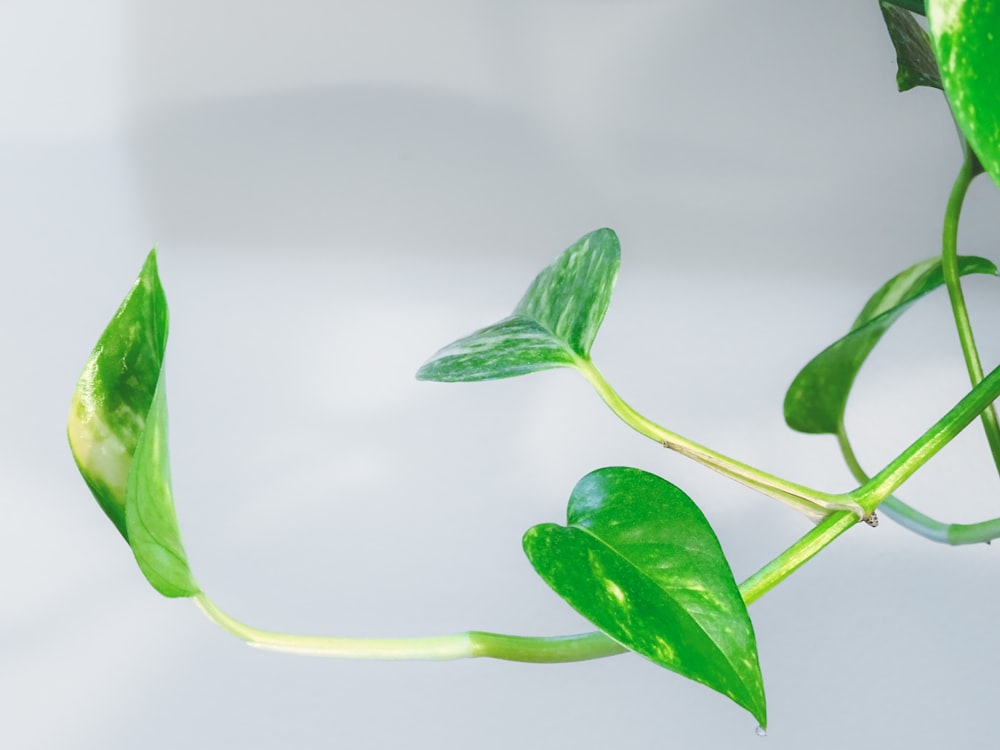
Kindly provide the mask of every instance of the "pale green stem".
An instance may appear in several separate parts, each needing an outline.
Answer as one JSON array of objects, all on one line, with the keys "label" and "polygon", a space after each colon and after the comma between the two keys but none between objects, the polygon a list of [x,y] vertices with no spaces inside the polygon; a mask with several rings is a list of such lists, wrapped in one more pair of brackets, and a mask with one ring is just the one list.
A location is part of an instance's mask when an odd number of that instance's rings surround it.
[{"label": "pale green stem", "polygon": [[270,650],[307,655],[354,659],[395,660],[449,660],[478,657],[488,657],[514,661],[547,663],[589,660],[623,653],[627,650],[600,632],[554,637],[524,637],[474,631],[442,636],[407,638],[355,638],[297,635],[261,630],[240,622],[225,613],[202,592],[193,597],[203,612],[220,627],[254,647]]},{"label": "pale green stem", "polygon": [[[202,592],[194,597],[196,603],[213,622],[253,647],[294,654],[337,658],[379,660],[451,660],[482,657],[533,663],[561,663],[596,659],[627,653],[627,649],[599,631],[573,635],[546,637],[513,636],[478,631],[419,638],[355,638],[297,635],[261,630],[237,621],[219,608]],[[750,606],[791,574],[839,535],[858,522],[857,516],[850,512],[838,512],[830,515],[801,539],[738,587],[746,605]]]},{"label": "pale green stem", "polygon": [[[954,183],[945,212],[942,243],[942,269],[957,330],[971,384],[975,387],[983,378],[983,370],[975,342],[962,287],[958,263],[957,240],[961,209],[970,184],[977,174],[975,157],[969,149]],[[1000,429],[995,408],[992,404],[982,411],[981,418],[996,468],[1000,471]]]},{"label": "pale green stem", "polygon": [[605,403],[620,419],[637,432],[669,448],[749,487],[786,503],[817,520],[834,511],[843,510],[850,511],[859,517],[863,517],[863,509],[849,497],[827,493],[785,480],[752,467],[688,439],[653,422],[640,414],[619,396],[590,361],[580,359],[577,364],[577,368],[593,387]]},{"label": "pale green stem", "polygon": [[[492,658],[511,661],[538,663],[562,663],[597,659],[627,653],[627,649],[599,631],[572,635],[549,637],[516,636],[474,631],[442,636],[410,638],[356,638],[296,635],[262,630],[242,623],[225,613],[202,592],[194,597],[195,602],[208,618],[228,632],[256,648],[293,654],[348,659],[383,660],[454,660],[466,658]],[[815,553],[807,554],[803,550],[818,543],[820,548],[829,542],[812,541],[812,545],[798,544],[739,587],[747,606],[755,601]],[[837,515],[856,522],[857,517],[846,511]],[[793,549],[798,563],[792,568],[788,568]],[[762,575],[767,570],[771,576]]]},{"label": "pale green stem", "polygon": [[[599,632],[553,637],[523,637],[473,631],[451,635],[420,638],[345,638],[284,634],[261,630],[242,623],[227,615],[201,592],[193,598],[209,618],[230,633],[256,647],[287,652],[347,658],[373,659],[438,660],[483,657],[532,662],[562,662],[594,659],[626,652],[625,648]],[[860,520],[853,508],[858,506],[866,516],[965,427],[1000,394],[1000,367],[991,373],[939,421],[880,472],[856,490],[842,495],[818,495],[850,510],[832,512],[795,543],[739,586],[745,604],[751,605]],[[615,412],[641,433],[663,442],[681,440],[686,456],[692,452],[718,463],[703,462],[734,478],[769,489],[779,487],[797,497],[813,497],[812,491],[782,481],[696,445],[648,421],[626,406],[593,369],[592,381]]]}]

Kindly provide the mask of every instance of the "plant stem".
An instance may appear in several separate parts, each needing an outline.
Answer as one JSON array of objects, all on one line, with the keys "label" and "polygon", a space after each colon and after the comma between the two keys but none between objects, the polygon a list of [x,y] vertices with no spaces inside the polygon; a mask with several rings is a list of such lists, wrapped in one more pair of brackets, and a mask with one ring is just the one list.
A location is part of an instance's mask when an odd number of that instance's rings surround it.
[{"label": "plant stem", "polygon": [[[955,181],[947,204],[944,221],[942,243],[942,269],[957,330],[971,384],[975,387],[983,378],[983,371],[964,297],[958,265],[957,240],[961,210],[970,184],[978,173],[976,159],[971,149],[967,149],[963,163]],[[991,404],[980,414],[984,429],[997,470],[1000,472],[1000,429],[995,408]]]},{"label": "plant stem", "polygon": [[[1000,395],[1000,366],[989,374],[943,417],[881,471],[853,492],[843,497],[856,500],[869,515],[908,478],[960,432]],[[751,604],[776,586],[859,520],[856,515],[846,512],[835,512],[828,516],[789,548],[740,585],[740,590],[747,605]],[[1000,532],[1000,518],[985,522],[947,531],[950,543],[959,544],[990,540],[981,536],[988,531]],[[907,517],[914,519],[922,515],[908,508]],[[861,468],[854,459],[854,467]]]},{"label": "plant stem", "polygon": [[663,445],[751,488],[788,504],[817,521],[832,512],[844,510],[854,513],[860,520],[864,515],[863,509],[848,496],[827,493],[785,480],[752,467],[692,441],[649,420],[634,409],[618,395],[590,360],[578,360],[577,368],[594,388],[605,403],[620,419],[637,432]]},{"label": "plant stem", "polygon": [[832,513],[781,554],[742,583],[739,587],[745,603],[749,606],[788,577],[826,546],[850,528],[860,521],[854,513],[841,511]]},{"label": "plant stem", "polygon": [[871,512],[890,495],[908,478],[956,436],[1000,395],[1000,366],[991,372],[945,415],[896,458],[867,482],[850,494],[866,511]]},{"label": "plant stem", "polygon": [[294,635],[261,630],[240,622],[225,613],[202,592],[193,597],[199,607],[213,622],[250,645],[263,649],[307,655],[357,659],[394,660],[449,660],[478,657],[488,657],[513,661],[549,663],[589,660],[624,653],[626,649],[600,632],[554,637],[536,637],[514,636],[474,631],[449,635],[418,638],[354,638]]},{"label": "plant stem", "polygon": [[[970,524],[954,523],[944,523],[922,513],[891,494],[883,500],[878,509],[887,516],[903,527],[932,541],[952,545],[988,543],[993,539],[1000,537],[1000,518]],[[837,438],[844,458],[856,480],[863,484],[869,482],[870,478],[860,465],[846,432],[843,421],[838,427]]]},{"label": "plant stem", "polygon": [[995,518],[980,522],[967,524],[957,523],[942,523],[920,512],[890,495],[879,507],[885,510],[885,514],[904,527],[931,540],[955,546],[982,543],[989,544],[993,539],[1000,538],[1000,518]]},{"label": "plant stem", "polygon": [[469,634],[473,645],[472,657],[487,657],[512,661],[542,663],[556,663],[588,660],[612,656],[628,652],[626,648],[617,643],[600,631],[574,635],[547,637],[534,637],[502,635],[472,630]]}]

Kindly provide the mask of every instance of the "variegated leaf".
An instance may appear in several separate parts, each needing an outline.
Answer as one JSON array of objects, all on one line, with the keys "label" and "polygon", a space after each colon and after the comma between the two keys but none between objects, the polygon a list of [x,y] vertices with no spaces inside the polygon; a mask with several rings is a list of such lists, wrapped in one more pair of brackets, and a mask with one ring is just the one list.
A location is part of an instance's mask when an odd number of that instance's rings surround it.
[{"label": "variegated leaf", "polygon": [[524,538],[524,550],[541,578],[575,609],[615,641],[658,664],[724,694],[752,713],[761,725],[766,727],[766,705],[753,628],[745,605],[719,543],[706,518],[690,498],[677,487],[654,475],[634,468],[614,467],[591,472],[575,486],[569,502],[566,526],[542,524],[529,529]]},{"label": "variegated leaf", "polygon": [[607,310],[619,267],[620,251],[617,237],[611,229],[600,229],[583,237],[538,275],[510,316],[458,340],[440,350],[418,370],[417,379],[450,382],[507,378],[547,369],[570,366],[589,359],[591,346]]}]

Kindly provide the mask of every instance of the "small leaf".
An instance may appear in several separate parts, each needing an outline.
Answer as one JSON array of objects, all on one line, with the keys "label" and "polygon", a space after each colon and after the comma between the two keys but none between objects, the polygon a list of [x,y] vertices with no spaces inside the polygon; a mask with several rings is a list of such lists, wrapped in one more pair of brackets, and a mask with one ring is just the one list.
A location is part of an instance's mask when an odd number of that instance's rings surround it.
[{"label": "small leaf", "polygon": [[607,310],[619,267],[620,251],[617,237],[611,229],[600,229],[583,237],[536,277],[510,317],[473,333],[441,349],[417,373],[417,379],[450,382],[506,378],[557,367],[574,366],[578,361],[589,359],[591,347]]},{"label": "small leaf", "polygon": [[884,20],[897,55],[897,84],[900,92],[906,91],[917,86],[926,86],[942,89],[940,76],[928,34],[916,21],[911,13],[885,0],[880,0],[880,6]]},{"label": "small leaf", "polygon": [[101,336],[84,369],[73,396],[67,430],[71,451],[82,475],[99,504],[129,544],[146,579],[164,596],[191,596],[199,591],[190,571],[181,542],[170,485],[165,397],[162,379],[162,366],[168,331],[168,306],[158,277],[155,250],[150,252],[136,283]]},{"label": "small leaf", "polygon": [[749,615],[717,538],[701,511],[679,488],[652,474],[632,468],[615,467],[598,470],[584,477],[571,492],[566,525],[542,524],[529,529],[524,538],[524,550],[537,572],[555,592],[612,639],[664,667],[719,691],[749,711],[762,726],[766,726],[766,707],[755,638]]},{"label": "small leaf", "polygon": [[944,90],[960,129],[984,168],[1000,186],[1000,0],[927,0],[927,11],[931,38],[941,75]]},{"label": "small leaf", "polygon": [[[870,298],[847,334],[821,352],[800,371],[786,393],[784,404],[785,421],[790,427],[801,432],[820,434],[836,434],[843,418],[852,385],[866,358],[890,326],[919,298],[944,284],[940,258],[932,258],[915,265],[891,279]],[[997,268],[991,261],[968,255],[958,259],[960,276],[976,273],[997,274]]]}]

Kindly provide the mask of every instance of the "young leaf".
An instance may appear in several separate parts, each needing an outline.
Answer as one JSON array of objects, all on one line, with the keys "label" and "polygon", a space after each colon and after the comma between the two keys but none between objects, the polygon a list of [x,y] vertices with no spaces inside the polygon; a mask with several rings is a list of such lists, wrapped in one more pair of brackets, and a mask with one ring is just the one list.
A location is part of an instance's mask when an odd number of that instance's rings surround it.
[{"label": "young leaf", "polygon": [[170,486],[165,395],[162,380],[162,366],[168,331],[168,313],[165,296],[158,277],[155,250],[150,252],[137,280],[92,351],[73,395],[67,431],[71,450],[81,474],[100,505],[129,544],[146,579],[164,596],[191,596],[199,591],[190,571],[181,542]]},{"label": "young leaf", "polygon": [[557,367],[574,366],[578,361],[589,359],[591,346],[607,310],[620,263],[620,250],[617,237],[611,229],[600,229],[583,237],[538,275],[510,316],[495,324],[479,330],[441,349],[417,373],[417,379],[448,382],[471,381],[505,378]]},{"label": "young leaf", "polygon": [[944,90],[959,127],[983,166],[996,184],[1000,185],[1000,0],[927,0],[927,12],[931,38],[941,75]]},{"label": "young leaf", "polygon": [[[786,422],[791,428],[805,433],[836,434],[843,418],[848,396],[856,376],[868,355],[887,330],[916,300],[944,283],[940,258],[933,258],[914,265],[891,279],[870,298],[846,335],[825,349],[806,365],[794,379],[785,396],[784,413]],[[967,256],[958,258],[960,276],[976,273],[997,274],[997,267],[991,262],[982,258]]]},{"label": "young leaf", "polygon": [[753,628],[744,602],[716,537],[704,515],[679,488],[652,474],[632,468],[614,467],[594,471],[579,482],[570,496],[566,527],[548,523],[530,528],[523,538],[524,550],[537,572],[555,592],[612,639],[664,667],[703,684],[733,699],[766,727],[766,705]]},{"label": "young leaf", "polygon": [[942,89],[940,75],[928,35],[908,11],[898,7],[887,0],[880,0],[881,12],[897,55],[897,84],[900,92],[906,91],[917,86],[926,86]]}]

